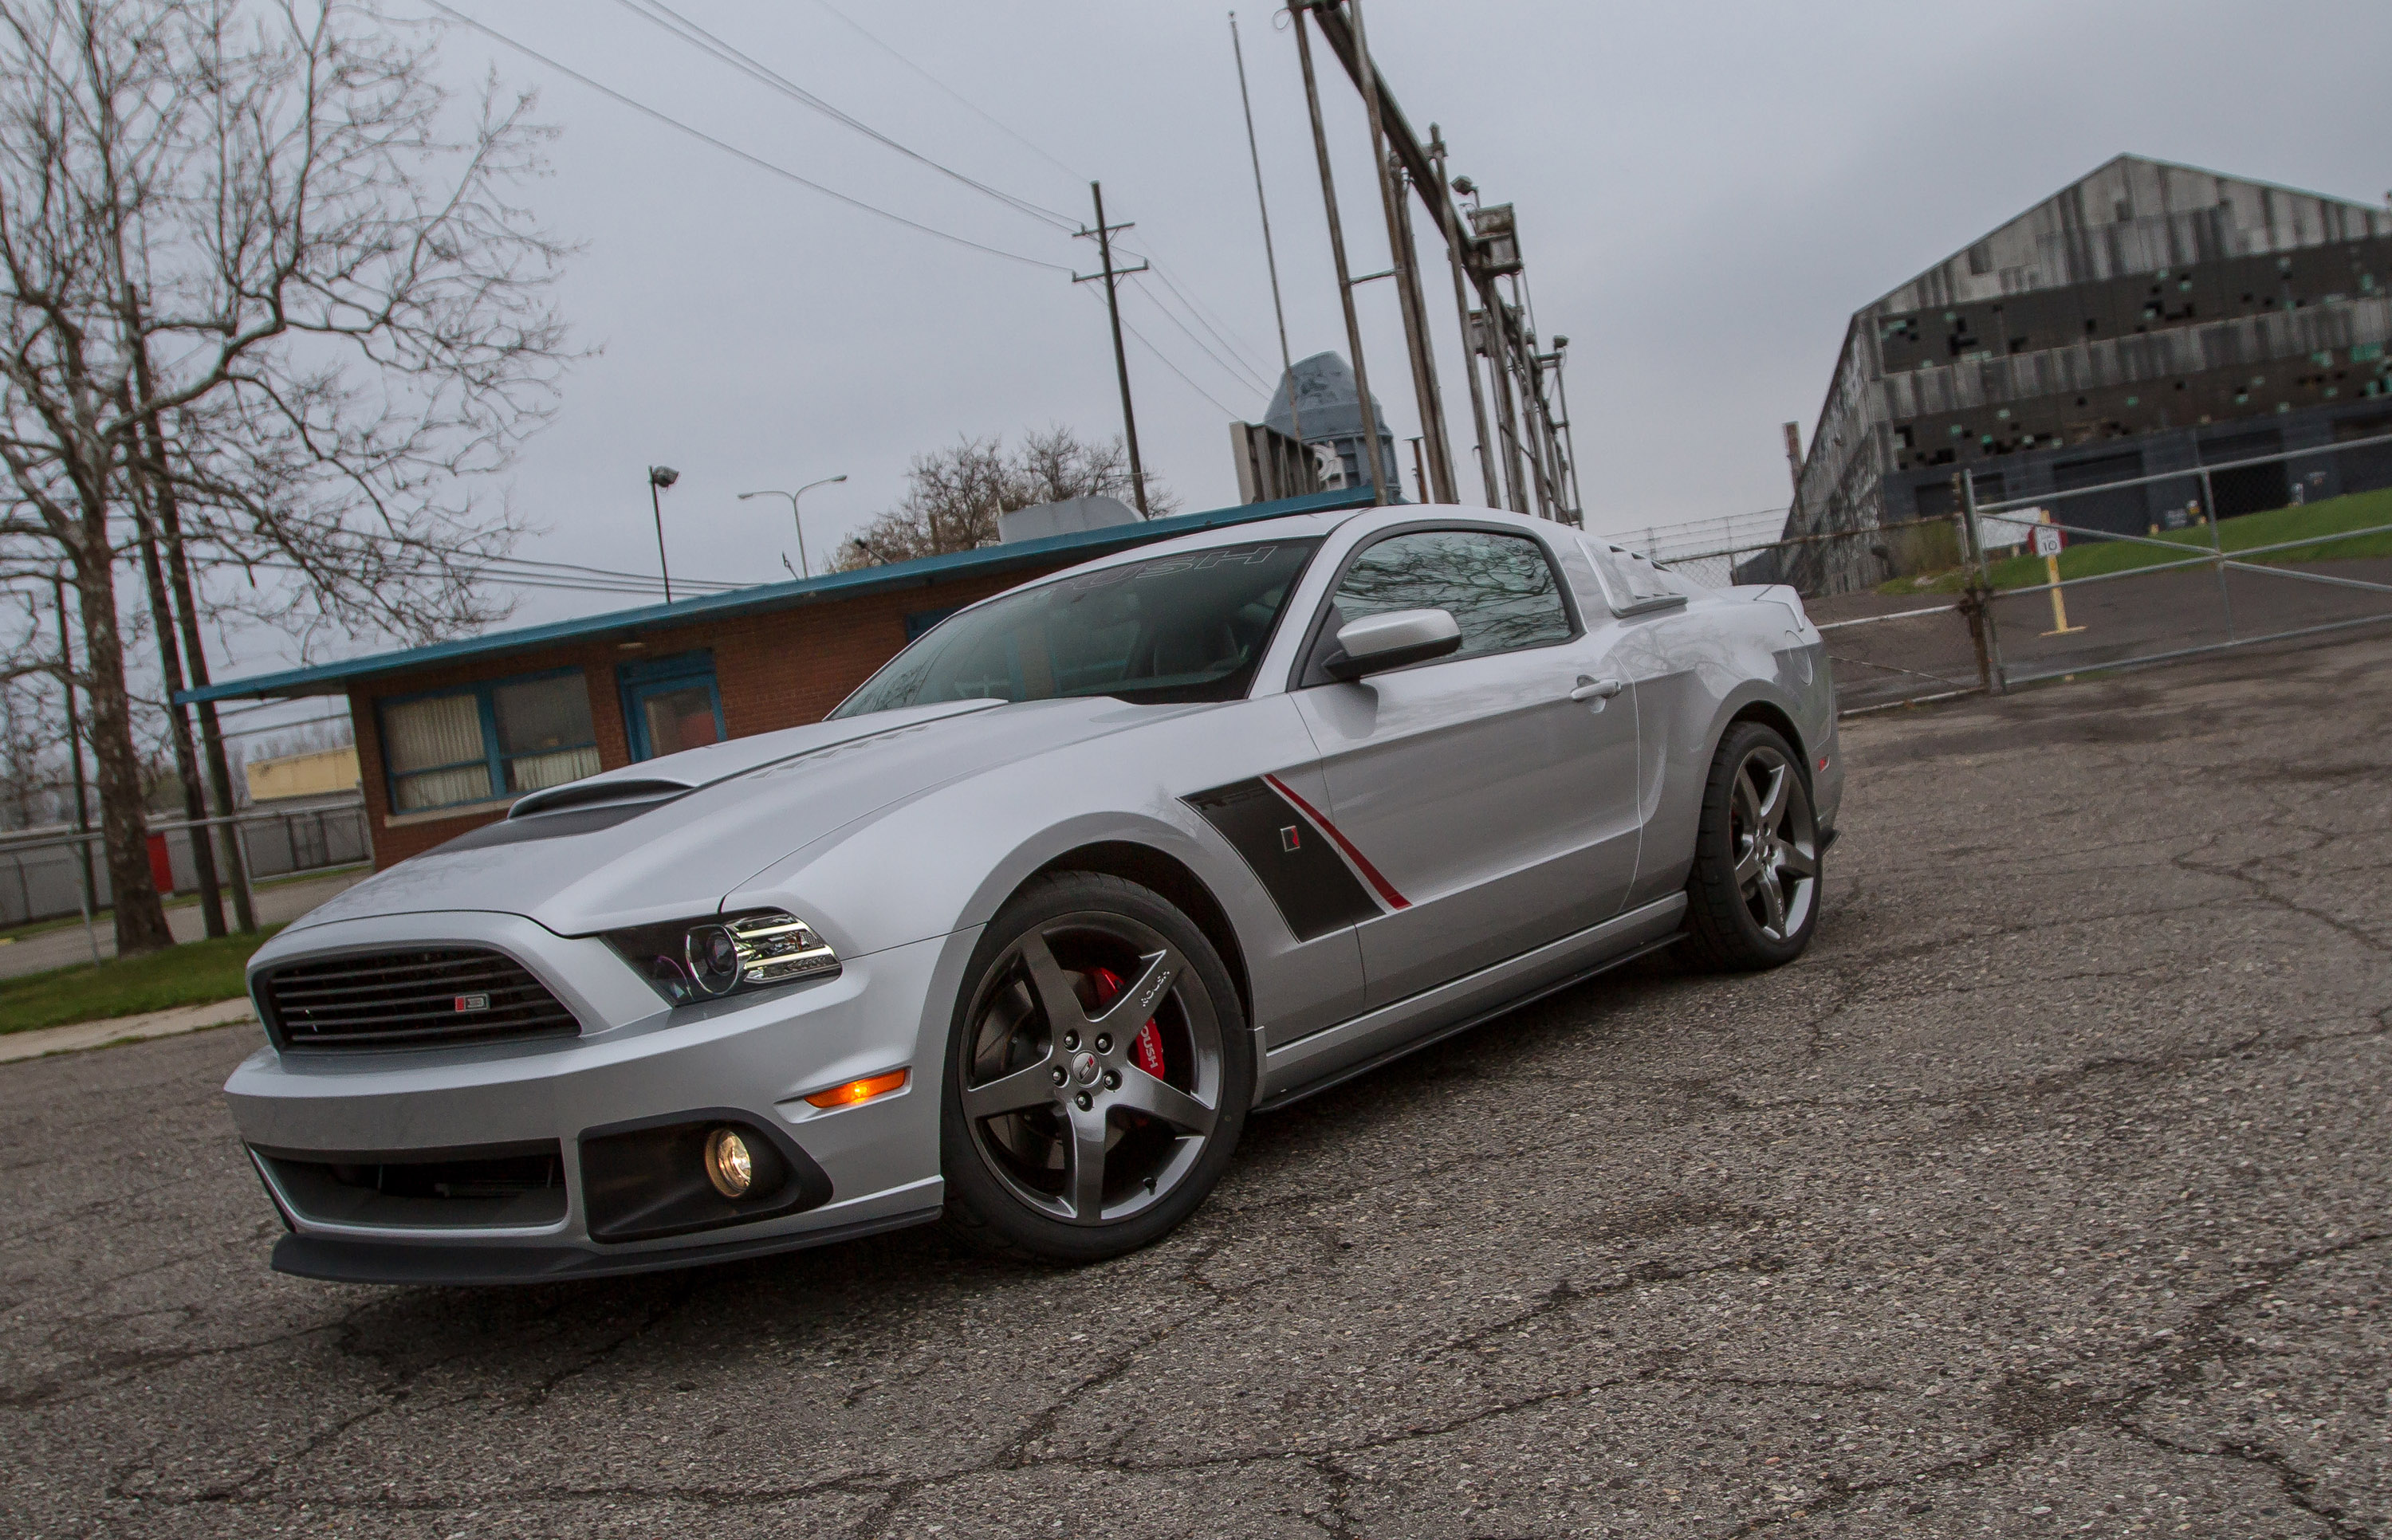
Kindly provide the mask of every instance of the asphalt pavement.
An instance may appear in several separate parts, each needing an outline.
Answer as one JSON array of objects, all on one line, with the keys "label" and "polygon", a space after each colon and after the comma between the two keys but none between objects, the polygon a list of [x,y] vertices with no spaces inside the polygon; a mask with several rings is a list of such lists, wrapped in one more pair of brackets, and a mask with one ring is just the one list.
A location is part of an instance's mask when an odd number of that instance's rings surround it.
[{"label": "asphalt pavement", "polygon": [[253,1036],[236,1029],[0,1068],[0,1531],[12,1535],[1732,1536],[2138,1534],[2392,1537],[2392,1216],[2386,1216],[2392,950],[2392,640],[2248,654],[1850,723],[1851,790],[1818,945],[1781,973],[1718,979],[1652,963],[1575,990],[1254,1125],[1222,1189],[1185,1230],[1138,1256],[1068,1273],[959,1255],[929,1231],[706,1272],[517,1291],[343,1288],[269,1274],[275,1225],[214,1093]]}]

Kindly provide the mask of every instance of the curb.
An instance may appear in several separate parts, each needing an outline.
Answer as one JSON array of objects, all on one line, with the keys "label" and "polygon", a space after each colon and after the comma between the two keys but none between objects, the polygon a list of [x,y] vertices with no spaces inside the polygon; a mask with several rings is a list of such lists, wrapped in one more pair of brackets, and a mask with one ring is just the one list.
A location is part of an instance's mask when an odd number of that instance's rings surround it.
[{"label": "curb", "polygon": [[132,1042],[194,1032],[245,1022],[254,1024],[257,1016],[246,996],[218,1002],[120,1017],[0,1035],[0,1065]]}]

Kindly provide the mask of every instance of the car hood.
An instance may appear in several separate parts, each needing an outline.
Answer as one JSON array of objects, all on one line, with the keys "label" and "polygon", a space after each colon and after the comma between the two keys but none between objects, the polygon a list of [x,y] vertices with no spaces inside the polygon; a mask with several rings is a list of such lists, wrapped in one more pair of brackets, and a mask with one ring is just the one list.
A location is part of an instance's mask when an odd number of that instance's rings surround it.
[{"label": "car hood", "polygon": [[1185,706],[1136,706],[1105,697],[1017,704],[976,700],[881,713],[744,738],[644,762],[526,796],[502,819],[381,873],[304,916],[299,927],[397,913],[472,910],[519,913],[567,937],[708,913],[743,881],[818,839],[941,783],[994,766],[1190,709]]}]

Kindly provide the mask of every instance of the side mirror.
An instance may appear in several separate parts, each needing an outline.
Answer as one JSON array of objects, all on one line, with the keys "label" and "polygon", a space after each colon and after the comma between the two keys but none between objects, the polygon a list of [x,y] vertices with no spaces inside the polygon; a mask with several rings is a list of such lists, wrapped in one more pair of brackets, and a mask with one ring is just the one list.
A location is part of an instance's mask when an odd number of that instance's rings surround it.
[{"label": "side mirror", "polygon": [[1463,641],[1457,622],[1443,609],[1418,609],[1382,613],[1347,623],[1335,635],[1342,654],[1328,661],[1324,668],[1335,679],[1350,682],[1374,673],[1395,669],[1454,653]]}]

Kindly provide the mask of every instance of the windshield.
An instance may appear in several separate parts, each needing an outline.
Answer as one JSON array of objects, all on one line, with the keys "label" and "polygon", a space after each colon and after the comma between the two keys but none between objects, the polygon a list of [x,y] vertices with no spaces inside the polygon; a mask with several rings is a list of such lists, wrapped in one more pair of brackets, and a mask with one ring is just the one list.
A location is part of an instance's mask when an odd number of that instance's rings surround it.
[{"label": "windshield", "polygon": [[830,714],[833,719],[918,705],[974,698],[1022,702],[1065,696],[1105,695],[1139,703],[1223,702],[1243,696],[1293,587],[1320,540],[1310,538],[1254,543],[1174,554],[1094,571],[1007,594],[946,620],[897,655]]}]

